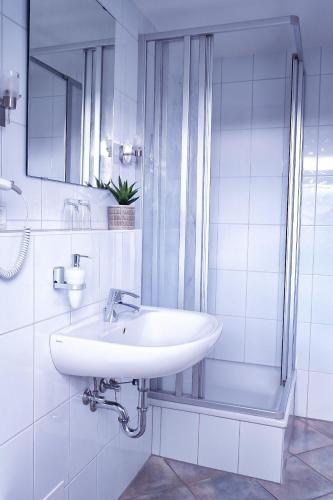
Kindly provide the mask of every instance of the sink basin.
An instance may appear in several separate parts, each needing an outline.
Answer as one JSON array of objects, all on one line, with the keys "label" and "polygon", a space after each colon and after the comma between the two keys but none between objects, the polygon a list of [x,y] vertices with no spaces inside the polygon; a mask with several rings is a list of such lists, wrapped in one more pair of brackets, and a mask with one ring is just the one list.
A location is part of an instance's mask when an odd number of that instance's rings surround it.
[{"label": "sink basin", "polygon": [[166,376],[180,372],[202,360],[218,339],[222,330],[222,324],[213,316],[203,313],[161,308],[142,307],[138,313],[128,312],[122,314],[117,322],[111,323],[104,322],[100,315],[92,317],[72,325],[51,335],[50,346],[53,361],[57,369],[62,373],[70,375],[112,378],[118,379],[122,377],[137,378],[152,378]]}]

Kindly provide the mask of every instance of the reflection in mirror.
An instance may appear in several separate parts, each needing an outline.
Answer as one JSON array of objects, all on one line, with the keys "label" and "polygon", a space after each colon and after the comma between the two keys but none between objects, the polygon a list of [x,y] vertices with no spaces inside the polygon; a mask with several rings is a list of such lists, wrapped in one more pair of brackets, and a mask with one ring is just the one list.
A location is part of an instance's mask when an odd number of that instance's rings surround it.
[{"label": "reflection in mirror", "polygon": [[113,95],[114,91],[115,19],[95,0],[30,0],[29,45],[29,53],[28,141],[27,175],[83,185],[90,184],[96,186],[96,178],[106,182],[111,178],[112,158]]}]

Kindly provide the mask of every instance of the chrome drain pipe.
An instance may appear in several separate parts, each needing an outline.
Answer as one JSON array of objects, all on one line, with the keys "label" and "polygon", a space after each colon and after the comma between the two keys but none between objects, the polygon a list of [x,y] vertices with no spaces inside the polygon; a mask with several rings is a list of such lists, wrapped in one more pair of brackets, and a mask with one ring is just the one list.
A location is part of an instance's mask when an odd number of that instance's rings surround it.
[{"label": "chrome drain pipe", "polygon": [[133,429],[129,424],[130,418],[125,407],[116,401],[106,400],[103,395],[101,395],[97,388],[97,379],[94,379],[94,390],[86,389],[83,394],[82,401],[84,405],[90,405],[90,410],[94,412],[98,407],[115,411],[118,415],[118,420],[121,425],[123,431],[129,438],[138,438],[142,436],[146,429],[146,419],[148,408],[148,392],[149,388],[148,379],[141,379],[137,380],[138,399],[137,414],[137,426]]}]

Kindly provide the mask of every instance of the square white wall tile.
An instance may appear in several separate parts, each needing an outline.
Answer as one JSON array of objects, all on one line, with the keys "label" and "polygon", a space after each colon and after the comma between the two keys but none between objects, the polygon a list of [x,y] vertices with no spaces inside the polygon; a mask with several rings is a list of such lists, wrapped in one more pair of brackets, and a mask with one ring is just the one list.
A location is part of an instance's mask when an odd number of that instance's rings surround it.
[{"label": "square white wall tile", "polygon": [[20,396],[11,398],[10,403],[5,396],[1,408],[0,443],[4,442],[19,432],[24,428],[32,424],[33,418],[33,329],[31,326],[4,335],[0,335],[0,390],[3,395],[8,394],[8,387],[17,388],[22,387],[22,381],[24,381],[24,390],[20,391]]},{"label": "square white wall tile", "polygon": [[333,263],[332,259],[333,245],[333,226],[318,226],[315,228],[314,249],[314,274],[327,275],[333,275]]},{"label": "square white wall tile", "polygon": [[[24,500],[34,500],[33,487],[33,429],[30,427],[0,447],[0,491],[4,499],[13,500],[22,500],[22,492],[24,492]],[[19,479],[18,477],[19,470]]]},{"label": "square white wall tile", "polygon": [[221,148],[220,141],[221,143],[221,84],[214,83],[212,89],[212,109],[211,132],[211,178],[218,177],[220,174]]},{"label": "square white wall tile", "polygon": [[271,128],[269,129],[254,129],[252,133],[251,162],[251,176],[281,176],[284,172],[284,135],[285,133],[283,128]]},{"label": "square white wall tile", "polygon": [[90,412],[89,407],[82,405],[82,395],[79,395],[70,400],[70,452],[69,475],[70,480],[84,468],[96,455],[99,450],[99,444],[97,440],[98,432],[98,414]]},{"label": "square white wall tile", "polygon": [[333,374],[333,365],[332,361],[333,357],[333,325],[313,324],[311,326],[310,362],[310,370],[312,371],[329,373]]},{"label": "square white wall tile", "polygon": [[236,129],[243,129],[250,128],[251,120],[252,94],[252,82],[235,82],[237,83],[222,84],[222,100],[221,123],[221,128]]},{"label": "square white wall tile", "polygon": [[298,322],[297,326],[296,337],[296,368],[299,370],[308,370],[309,368],[310,345],[310,341],[311,327],[310,323],[302,323]]},{"label": "square white wall tile", "polygon": [[69,377],[62,374],[55,368],[50,351],[50,335],[60,329],[70,324],[70,316],[67,314],[38,323],[34,326],[34,368],[35,372],[34,385],[34,410],[35,418],[39,418],[44,415],[69,398]]},{"label": "square white wall tile", "polygon": [[69,450],[69,402],[54,410],[34,424],[34,498],[44,498],[62,481],[66,484],[68,480]]},{"label": "square white wall tile", "polygon": [[217,276],[217,272],[219,272],[215,269],[209,269],[208,272],[208,288],[207,293],[208,297],[207,302],[207,309],[209,313],[214,314],[215,314],[216,310],[216,296]]},{"label": "square white wall tile", "polygon": [[309,371],[309,378],[308,401],[308,412],[307,416],[310,418],[333,421],[333,399],[329,397],[333,389],[333,374],[329,374]]},{"label": "square white wall tile", "polygon": [[[2,130],[2,174],[5,178],[14,179],[17,185],[22,189],[29,208],[29,219],[35,221],[34,227],[40,228],[41,212],[41,180],[27,177],[26,172],[26,154],[25,149],[26,133],[26,129],[23,125],[11,123],[11,126]],[[25,204],[20,200],[13,196],[12,192],[3,193],[3,200],[7,208],[8,219],[15,220],[25,221],[26,215]],[[37,220],[39,224],[36,226]]]},{"label": "square white wall tile", "polygon": [[278,78],[285,77],[286,73],[286,54],[285,50],[280,52],[267,54],[256,54],[254,57],[254,73],[253,77],[255,80],[259,79],[263,79]]},{"label": "square white wall tile", "polygon": [[[218,218],[218,222],[223,223],[236,223],[243,224],[248,222],[249,212],[249,196],[250,182],[249,178],[221,178],[219,182],[219,189],[217,194],[219,198],[218,212],[219,210]],[[215,196],[213,192],[211,196]]]},{"label": "square white wall tile", "polygon": [[164,457],[171,458],[190,463],[197,463],[198,453],[199,419],[199,414],[163,408],[162,411],[161,434],[161,455]]},{"label": "square white wall tile", "polygon": [[277,319],[278,305],[279,277],[277,273],[250,272],[248,273],[247,288],[247,299],[246,312],[247,316],[254,318],[269,319]]},{"label": "square white wall tile", "polygon": [[302,370],[297,370],[296,375],[295,399],[295,407],[294,412],[296,416],[307,417],[308,393],[308,386],[309,372]]},{"label": "square white wall tile", "polygon": [[302,274],[312,274],[313,270],[314,246],[314,237],[315,231],[313,226],[302,226],[300,236],[300,245],[299,268],[299,272]]},{"label": "square white wall tile", "polygon": [[315,222],[319,225],[333,225],[333,177],[327,176],[318,176],[317,191],[316,214],[316,218]]},{"label": "square white wall tile", "polygon": [[251,131],[249,130],[223,130],[220,135],[215,140],[218,146],[219,161],[220,167],[220,177],[245,177],[250,175],[251,159]]},{"label": "square white wall tile", "polygon": [[216,266],[218,269],[231,270],[245,270],[247,266],[248,229],[248,225],[236,224],[220,224],[218,227],[218,235],[217,258]]},{"label": "square white wall tile", "polygon": [[252,124],[254,128],[284,127],[284,112],[285,90],[285,79],[273,79],[271,80],[262,80],[254,81],[253,86],[253,111]]},{"label": "square white wall tile", "polygon": [[215,269],[217,265],[217,257],[218,239],[218,235],[219,225],[210,223],[209,228],[209,246],[208,250],[209,254],[208,260],[209,258],[209,268],[211,268]]},{"label": "square white wall tile", "polygon": [[240,362],[244,361],[245,330],[245,318],[230,316],[222,316],[221,319],[223,326],[222,334],[215,345],[214,350],[214,358],[232,361],[236,361]]},{"label": "square white wall tile", "polygon": [[319,125],[333,125],[333,102],[331,96],[332,96],[333,82],[333,75],[321,75],[320,96],[320,106]]},{"label": "square white wall tile", "polygon": [[274,366],[277,361],[277,352],[276,348],[277,340],[277,320],[258,319],[246,318],[245,362]]},{"label": "square white wall tile", "polygon": [[97,500],[97,465],[96,460],[93,460],[71,483],[69,486],[69,500],[82,500],[86,498],[90,500]]},{"label": "square white wall tile", "polygon": [[239,57],[222,58],[222,82],[225,83],[230,82],[234,82],[247,81],[252,80],[253,74],[253,56],[243,56]]},{"label": "square white wall tile", "polygon": [[240,422],[201,414],[199,428],[199,445],[198,464],[202,466],[209,467],[230,472],[237,472],[238,464],[239,434],[239,423]]},{"label": "square white wall tile", "polygon": [[301,223],[304,225],[313,225],[315,222],[315,214],[316,192],[316,177],[312,176],[303,178],[302,191],[302,196],[301,219]]},{"label": "square white wall tile", "polygon": [[239,472],[241,474],[276,482],[280,482],[282,473],[283,440],[284,436],[284,429],[245,422],[240,422],[240,429]]},{"label": "square white wall tile", "polygon": [[248,263],[248,268],[250,271],[279,272],[280,257],[281,251],[280,246],[281,234],[281,230],[280,226],[274,225],[249,225],[249,232]]},{"label": "square white wall tile", "polygon": [[100,292],[100,275],[103,271],[100,267],[100,251],[99,236],[92,233],[72,234],[72,242],[71,253],[74,254],[76,253],[88,256],[88,258],[81,258],[80,266],[84,269],[86,274],[85,279],[87,287],[83,292],[83,295],[81,305],[82,306],[96,302],[102,298]]},{"label": "square white wall tile", "polygon": [[34,257],[35,279],[34,284],[35,306],[35,320],[40,321],[47,318],[67,312],[70,308],[67,296],[65,292],[53,289],[53,271],[54,267],[61,266],[67,267],[71,265],[71,236],[65,233],[60,235],[46,234],[34,237],[34,245],[35,253]]},{"label": "square white wall tile", "polygon": [[124,482],[124,475],[121,470],[122,468],[126,470],[126,464],[121,462],[119,459],[119,439],[117,437],[103,449],[97,458],[97,484],[98,500],[117,500],[120,496],[123,490],[129,482],[128,478]]},{"label": "square white wall tile", "polygon": [[333,325],[333,314],[332,301],[331,299],[333,295],[333,276],[325,276],[313,275],[313,285],[312,308],[312,321],[315,323],[319,323]]},{"label": "square white wall tile", "polygon": [[333,175],[333,168],[332,164],[333,160],[333,126],[319,126],[318,151],[318,175]]},{"label": "square white wall tile", "polygon": [[322,48],[321,67],[321,73],[324,74],[328,74],[333,73],[333,47],[329,46],[328,47],[324,47]]},{"label": "square white wall tile", "polygon": [[75,186],[66,183],[61,184],[61,196],[59,196],[59,183],[42,179],[42,219],[43,229],[65,229],[67,224],[65,219],[64,208],[64,202],[66,198],[74,198]]},{"label": "square white wall tile", "polygon": [[152,408],[152,454],[156,455],[160,455],[161,430],[161,422],[162,410],[160,407],[154,406]]},{"label": "square white wall tile", "polygon": [[222,67],[222,59],[220,58],[215,58],[213,62],[213,84],[221,83],[222,75],[221,71]]},{"label": "square white wall tile", "polygon": [[305,76],[305,87],[304,114],[304,126],[318,125],[319,115],[320,89],[320,76]]},{"label": "square white wall tile", "polygon": [[298,294],[298,306],[297,317],[299,322],[309,323],[311,322],[312,298],[312,286],[313,288],[312,279],[312,275],[299,275]]},{"label": "square white wall tile", "polygon": [[251,178],[250,195],[250,224],[281,224],[282,186],[282,178],[278,177],[272,177],[270,178],[264,177]]},{"label": "square white wall tile", "polygon": [[[32,285],[34,280],[33,275],[33,239],[30,245],[30,250],[22,270],[18,276],[13,280],[8,281],[0,280],[0,297],[3,297],[3,304],[6,309],[6,314],[2,314],[0,320],[0,334],[4,333],[8,331],[20,328],[33,323],[33,295],[31,291]],[[20,247],[21,241],[21,236],[0,236],[1,254],[1,266],[8,270],[15,264]],[[19,315],[18,312],[18,303],[19,305]]]},{"label": "square white wall tile", "polygon": [[218,270],[216,274],[216,313],[224,315],[241,316],[245,316],[246,283],[246,271],[223,271]]},{"label": "square white wall tile", "polygon": [[152,414],[150,408],[147,415],[147,428],[145,434],[139,439],[129,439],[122,431],[119,435],[119,449],[118,458],[120,466],[119,475],[119,480],[120,484],[127,485],[131,482],[147,460],[151,454],[151,444]]},{"label": "square white wall tile", "polygon": [[318,128],[312,126],[310,127],[304,127],[303,150],[303,175],[315,175],[317,170],[317,160],[318,138]]},{"label": "square white wall tile", "polygon": [[321,48],[319,47],[315,47],[313,48],[305,48],[304,51],[304,56],[305,68],[306,74],[311,75],[319,75],[321,70]]}]

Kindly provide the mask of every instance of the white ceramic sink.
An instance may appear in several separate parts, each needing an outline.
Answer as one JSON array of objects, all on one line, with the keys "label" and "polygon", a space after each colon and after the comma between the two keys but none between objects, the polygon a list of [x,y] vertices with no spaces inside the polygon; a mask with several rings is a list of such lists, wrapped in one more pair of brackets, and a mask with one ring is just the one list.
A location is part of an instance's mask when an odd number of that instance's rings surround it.
[{"label": "white ceramic sink", "polygon": [[135,378],[152,378],[165,376],[180,372],[202,360],[218,339],[222,330],[222,324],[213,316],[207,314],[180,310],[145,307],[141,307],[140,312],[123,313],[117,322],[111,324],[106,322],[98,315],[70,326],[51,335],[50,344],[51,352],[54,364],[59,371],[69,375],[114,378],[126,377]]}]

